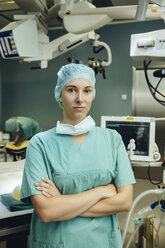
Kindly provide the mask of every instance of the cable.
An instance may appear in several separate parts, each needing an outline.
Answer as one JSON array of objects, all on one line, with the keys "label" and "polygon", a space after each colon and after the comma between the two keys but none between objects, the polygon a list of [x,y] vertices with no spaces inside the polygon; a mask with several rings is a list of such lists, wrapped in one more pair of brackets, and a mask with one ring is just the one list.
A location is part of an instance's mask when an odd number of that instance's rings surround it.
[{"label": "cable", "polygon": [[[152,89],[155,91],[155,87],[153,87],[153,86],[150,82],[148,76],[147,70],[149,65],[152,61],[149,61],[146,65],[146,61],[144,61],[144,70],[147,83],[148,86],[150,91],[151,91],[152,96],[153,94]],[[163,97],[165,97],[165,94],[164,96],[161,92],[160,93],[157,89],[156,92],[162,96]],[[159,98],[158,100],[160,101]]]},{"label": "cable", "polygon": [[161,77],[155,88],[154,93],[154,97],[157,91],[157,89],[162,79]]},{"label": "cable", "polygon": [[[164,95],[159,91],[151,84],[149,80],[147,71],[148,67],[151,62],[150,60],[146,65],[146,61],[144,61],[144,70],[145,76],[147,83],[149,89],[152,95],[155,99],[157,101],[160,103],[162,102],[164,106],[165,105],[165,101],[162,101],[155,96],[154,97],[154,93],[155,91],[157,93],[163,97],[165,97],[165,95]],[[154,91],[154,92],[152,91],[153,89]]]},{"label": "cable", "polygon": [[151,172],[150,174],[151,168],[150,164],[149,162],[148,171],[148,178],[151,184],[156,185],[158,185],[162,183],[163,181],[162,180],[156,183],[152,181],[151,176]]},{"label": "cable", "polygon": [[[147,71],[149,64],[153,61],[149,61],[146,65],[146,61],[144,61],[144,70],[147,83],[147,84],[152,95],[153,95],[152,88],[155,92],[155,87],[153,87],[153,86],[150,82],[148,76]],[[162,97],[165,97],[165,95],[164,95],[160,92],[157,90],[156,89],[156,93],[160,94]],[[153,97],[157,99],[155,100],[162,101],[158,99],[159,98]]]},{"label": "cable", "polygon": [[156,93],[162,97],[165,98],[165,95],[163,94],[159,91],[158,92],[158,87],[162,79],[161,77],[159,81],[156,86],[155,88],[151,83],[150,83],[147,71],[148,69],[149,64],[153,61],[150,60],[150,61],[146,62],[148,61],[144,61],[144,72],[148,87],[150,91],[150,92],[155,100],[160,104],[164,106],[165,106],[165,100],[160,100],[157,96],[156,98]]}]

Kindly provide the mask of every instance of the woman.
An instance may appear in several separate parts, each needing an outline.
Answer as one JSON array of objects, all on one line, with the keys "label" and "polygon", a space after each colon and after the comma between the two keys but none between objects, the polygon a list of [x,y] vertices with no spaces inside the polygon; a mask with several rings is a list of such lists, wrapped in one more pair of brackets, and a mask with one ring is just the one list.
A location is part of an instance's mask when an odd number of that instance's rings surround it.
[{"label": "woman", "polygon": [[22,141],[22,140],[29,139],[34,135],[42,131],[42,129],[38,122],[37,121],[32,119],[33,118],[18,116],[20,117],[13,117],[7,120],[6,119],[5,126],[5,131],[8,132],[15,133],[16,135],[14,141],[14,142],[16,145]]},{"label": "woman", "polygon": [[28,146],[27,155],[22,185],[21,198],[25,201],[31,199],[35,210],[32,217],[31,230],[31,247],[80,248],[109,248],[113,247],[118,248],[122,247],[121,242],[121,236],[116,213],[124,211],[129,211],[132,203],[132,185],[135,181],[129,162],[125,148],[120,135],[115,131],[108,129],[96,127],[93,119],[87,115],[91,107],[92,102],[95,96],[95,75],[93,70],[85,65],[77,64],[70,64],[62,67],[58,74],[58,78],[57,85],[55,89],[55,98],[59,103],[63,110],[63,116],[62,123],[58,122],[56,128],[47,131],[36,135],[32,138]]}]

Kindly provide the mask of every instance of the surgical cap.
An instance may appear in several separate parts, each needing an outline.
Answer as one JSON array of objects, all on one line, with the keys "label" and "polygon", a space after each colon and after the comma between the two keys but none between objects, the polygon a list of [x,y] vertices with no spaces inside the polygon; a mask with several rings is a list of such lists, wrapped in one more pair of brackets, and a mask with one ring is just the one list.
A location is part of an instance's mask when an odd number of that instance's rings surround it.
[{"label": "surgical cap", "polygon": [[5,123],[5,128],[6,132],[14,132],[12,131],[16,130],[16,127],[17,129],[19,125],[16,119],[15,118],[12,118],[8,119]]},{"label": "surgical cap", "polygon": [[95,78],[95,74],[94,70],[89,67],[82,64],[75,64],[71,63],[61,67],[60,71],[57,73],[58,77],[57,84],[55,88],[55,98],[59,104],[62,109],[62,104],[60,100],[60,98],[62,90],[67,83],[74,79],[79,78],[83,78],[88,80],[93,84],[94,90],[94,98],[95,96],[96,91],[95,88],[95,83],[96,79]]}]

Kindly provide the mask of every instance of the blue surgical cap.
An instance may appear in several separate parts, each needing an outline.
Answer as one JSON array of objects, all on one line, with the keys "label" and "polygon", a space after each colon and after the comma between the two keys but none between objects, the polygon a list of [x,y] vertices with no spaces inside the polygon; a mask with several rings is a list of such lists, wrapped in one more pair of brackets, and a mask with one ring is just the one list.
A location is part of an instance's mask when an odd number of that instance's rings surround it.
[{"label": "blue surgical cap", "polygon": [[95,83],[96,79],[95,78],[95,74],[94,70],[89,67],[82,64],[75,64],[71,63],[61,67],[61,68],[57,74],[58,76],[57,84],[55,88],[55,98],[59,104],[62,109],[62,104],[60,100],[60,98],[62,90],[67,83],[74,79],[79,78],[83,78],[88,80],[93,84],[94,90],[94,98],[95,96],[96,91],[95,88]]},{"label": "blue surgical cap", "polygon": [[16,130],[16,127],[17,129],[19,125],[17,120],[15,119],[17,118],[12,118],[8,119],[5,123],[5,131],[8,132],[12,132]]}]

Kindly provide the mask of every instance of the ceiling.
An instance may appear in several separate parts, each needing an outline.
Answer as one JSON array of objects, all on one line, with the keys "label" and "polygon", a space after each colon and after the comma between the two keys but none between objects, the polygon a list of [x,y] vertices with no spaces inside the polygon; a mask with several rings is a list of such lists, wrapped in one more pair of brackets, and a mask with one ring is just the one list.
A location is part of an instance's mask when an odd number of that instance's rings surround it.
[{"label": "ceiling", "polygon": [[[8,0],[0,0],[0,28],[2,28],[12,21],[14,21],[14,17],[13,16],[17,14],[25,14],[25,11],[19,6],[15,3],[19,0],[12,1]],[[136,5],[138,2],[138,0],[88,0],[97,7],[106,7],[115,6],[132,5]],[[57,16],[47,23],[49,28],[62,28],[62,22]],[[54,2],[53,0],[46,0],[48,8],[50,8],[53,6]],[[30,7],[30,2],[29,5]],[[41,1],[43,0],[39,0]]]}]

